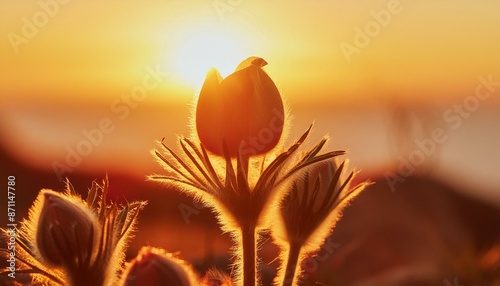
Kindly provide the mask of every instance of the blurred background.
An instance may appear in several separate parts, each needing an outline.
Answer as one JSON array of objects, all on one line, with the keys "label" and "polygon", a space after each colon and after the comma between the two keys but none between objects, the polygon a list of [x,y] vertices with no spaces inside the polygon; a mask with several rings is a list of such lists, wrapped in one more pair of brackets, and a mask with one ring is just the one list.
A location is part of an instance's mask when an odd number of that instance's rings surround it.
[{"label": "blurred background", "polygon": [[[333,238],[340,246],[319,269],[339,269],[365,261],[364,269],[332,278],[320,271],[311,272],[306,281],[343,285],[398,285],[394,277],[421,277],[441,285],[458,277],[465,281],[474,281],[480,271],[462,271],[467,263],[489,257],[491,273],[498,273],[499,260],[500,180],[498,169],[500,154],[500,3],[496,1],[300,1],[83,1],[42,0],[38,1],[0,1],[0,148],[2,180],[6,182],[8,174],[16,176],[16,196],[17,219],[23,218],[40,188],[64,189],[63,179],[67,177],[84,193],[93,180],[109,176],[112,192],[120,200],[149,199],[150,203],[141,219],[139,232],[130,250],[133,257],[141,244],[163,247],[202,267],[218,263],[228,272],[230,237],[221,234],[209,210],[199,208],[192,200],[162,186],[144,180],[146,175],[161,172],[149,152],[162,137],[169,146],[176,146],[177,135],[191,135],[191,113],[208,68],[217,67],[224,78],[246,57],[256,55],[270,63],[265,69],[278,86],[291,111],[292,123],[287,143],[292,143],[314,121],[310,144],[329,134],[328,149],[347,149],[351,167],[361,170],[359,179],[370,178],[378,183],[347,211]],[[445,262],[434,264],[437,254],[444,261],[457,260],[439,252],[444,246],[470,250],[458,260],[467,262],[454,267]],[[269,241],[263,246],[265,274],[274,272],[276,252]],[[401,260],[404,252],[430,254]],[[4,213],[0,220],[4,226],[8,216]],[[366,225],[374,225],[372,233],[367,230]],[[377,223],[367,220],[375,215]],[[417,274],[408,269],[420,269]]]}]

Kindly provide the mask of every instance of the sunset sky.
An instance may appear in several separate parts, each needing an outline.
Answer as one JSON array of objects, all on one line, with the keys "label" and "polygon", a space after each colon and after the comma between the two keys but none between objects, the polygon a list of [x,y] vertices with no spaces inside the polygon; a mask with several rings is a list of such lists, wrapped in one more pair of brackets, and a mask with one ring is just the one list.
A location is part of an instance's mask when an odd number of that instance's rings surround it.
[{"label": "sunset sky", "polygon": [[[500,87],[500,1],[477,1],[249,1],[78,1],[39,0],[35,1],[0,1],[0,146],[22,161],[42,169],[50,169],[53,162],[64,162],[69,147],[74,148],[85,138],[84,134],[102,125],[108,132],[74,170],[119,169],[141,175],[153,164],[148,152],[154,141],[164,137],[172,145],[177,134],[190,134],[188,114],[208,69],[215,65],[225,77],[247,56],[258,55],[270,63],[265,69],[276,83],[292,110],[294,119],[290,142],[315,119],[315,139],[327,133],[332,137],[331,148],[349,149],[354,166],[369,170],[399,162],[388,142],[392,107],[402,105],[426,118],[435,117],[427,131],[445,126],[450,139],[440,152],[446,174],[473,174],[469,184],[480,181],[487,191],[500,188],[494,165],[500,161],[500,93],[493,85],[490,98],[477,100],[478,104],[465,115],[459,115],[453,107],[475,96],[476,88],[487,78]],[[130,100],[130,95],[142,89],[147,91]],[[442,117],[450,110],[448,121]]]}]

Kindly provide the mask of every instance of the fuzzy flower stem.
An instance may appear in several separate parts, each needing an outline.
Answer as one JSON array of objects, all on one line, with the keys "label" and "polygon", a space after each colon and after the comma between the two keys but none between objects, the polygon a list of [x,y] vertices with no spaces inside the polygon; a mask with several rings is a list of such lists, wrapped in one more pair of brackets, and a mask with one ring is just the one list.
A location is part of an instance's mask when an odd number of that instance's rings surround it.
[{"label": "fuzzy flower stem", "polygon": [[256,274],[256,233],[255,226],[251,225],[243,226],[241,230],[242,250],[242,254],[243,282],[243,286],[255,286],[257,281]]},{"label": "fuzzy flower stem", "polygon": [[284,270],[284,274],[283,281],[282,285],[285,286],[297,285],[297,273],[298,275],[297,267],[299,260],[301,245],[296,243],[291,243],[289,247],[288,256],[286,264],[286,268]]}]

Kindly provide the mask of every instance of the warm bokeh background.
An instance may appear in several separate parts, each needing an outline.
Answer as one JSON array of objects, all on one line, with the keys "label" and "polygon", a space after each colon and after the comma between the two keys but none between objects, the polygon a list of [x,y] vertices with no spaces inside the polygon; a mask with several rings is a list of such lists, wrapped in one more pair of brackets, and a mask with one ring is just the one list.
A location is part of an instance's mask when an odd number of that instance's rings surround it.
[{"label": "warm bokeh background", "polygon": [[[500,6],[497,1],[369,1],[353,4],[342,1],[270,1],[240,1],[235,7],[220,1],[134,1],[118,2],[70,1],[66,4],[52,1],[30,2],[1,1],[0,77],[2,146],[21,161],[41,169],[50,169],[52,161],[65,162],[66,146],[75,147],[84,138],[81,131],[96,128],[102,118],[110,118],[115,128],[74,170],[122,170],[141,177],[152,164],[148,151],[154,139],[166,138],[167,142],[173,142],[176,134],[188,133],[187,120],[189,109],[209,67],[217,66],[225,76],[246,56],[259,55],[270,63],[267,70],[276,82],[289,103],[295,116],[292,135],[296,135],[316,119],[316,138],[328,132],[333,140],[332,147],[348,149],[354,165],[367,171],[397,161],[397,153],[390,150],[397,134],[393,133],[395,109],[403,107],[433,121],[425,128],[448,127],[441,114],[474,93],[479,76],[492,75],[493,80],[500,80],[500,20],[497,16]],[[441,146],[437,171],[453,175],[454,181],[477,187],[477,192],[486,193],[500,187],[496,167],[500,159],[500,143],[500,98],[497,91],[476,108],[457,130],[446,129],[450,139]],[[127,106],[121,97],[130,93],[142,80],[150,67],[169,74],[138,103],[128,107],[129,113],[111,109]],[[368,29],[368,40],[359,38],[359,30]],[[351,45],[353,52],[343,53],[341,46]],[[385,22],[373,26],[376,15]],[[500,202],[500,195],[488,194]],[[380,10],[391,11],[389,18]]]},{"label": "warm bokeh background", "polygon": [[[29,180],[29,190],[18,190],[34,194],[42,187],[57,187],[57,176],[53,169],[55,162],[67,165],[68,150],[84,145],[86,131],[91,132],[105,122],[109,131],[62,175],[77,178],[80,173],[99,178],[107,172],[111,177],[123,176],[141,181],[148,174],[161,171],[148,153],[155,141],[164,137],[167,144],[174,146],[177,134],[190,134],[189,115],[207,69],[215,65],[225,77],[247,56],[258,54],[270,63],[265,69],[276,82],[291,108],[293,120],[289,141],[293,140],[315,120],[312,142],[328,133],[332,139],[328,148],[348,150],[352,166],[363,170],[362,177],[377,176],[397,167],[419,148],[414,141],[429,139],[436,128],[444,130],[447,142],[436,144],[436,149],[419,164],[414,173],[428,175],[482,200],[500,206],[500,179],[498,172],[500,153],[500,3],[496,1],[297,1],[71,1],[41,0],[37,1],[0,1],[0,146],[3,154],[2,173],[17,172],[18,180]],[[476,88],[489,77],[493,84],[480,92],[492,92],[488,99],[477,99]],[[145,78],[148,89],[142,98],[130,99],[130,94],[141,89]]]}]

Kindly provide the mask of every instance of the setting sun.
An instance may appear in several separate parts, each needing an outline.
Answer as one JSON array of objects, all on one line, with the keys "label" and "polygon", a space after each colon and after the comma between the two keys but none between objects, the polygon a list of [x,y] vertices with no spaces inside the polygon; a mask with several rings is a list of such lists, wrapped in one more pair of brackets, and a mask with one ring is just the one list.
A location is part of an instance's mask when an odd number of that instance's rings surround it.
[{"label": "setting sun", "polygon": [[180,31],[182,33],[177,42],[173,43],[175,47],[171,53],[175,56],[172,63],[171,61],[173,73],[187,83],[196,87],[200,87],[204,80],[207,72],[211,68],[217,68],[222,76],[225,77],[234,71],[234,69],[243,58],[249,53],[240,34],[221,25],[202,23],[202,25],[189,27]]}]

